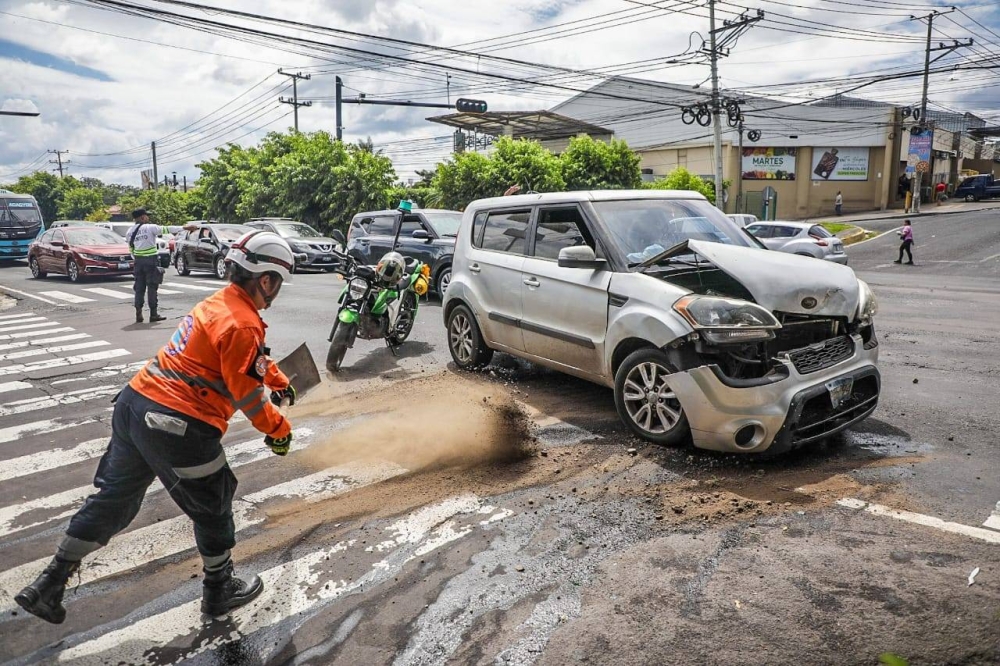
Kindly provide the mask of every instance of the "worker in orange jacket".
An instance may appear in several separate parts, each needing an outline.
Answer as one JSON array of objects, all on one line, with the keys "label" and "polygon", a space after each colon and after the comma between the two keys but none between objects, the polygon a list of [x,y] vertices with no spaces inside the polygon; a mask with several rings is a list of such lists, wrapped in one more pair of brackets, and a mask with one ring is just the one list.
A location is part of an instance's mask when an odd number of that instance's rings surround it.
[{"label": "worker in orange jacket", "polygon": [[276,455],[287,455],[292,438],[291,425],[275,405],[294,402],[295,393],[287,378],[270,359],[259,311],[270,307],[284,282],[289,280],[295,257],[287,243],[275,233],[256,231],[244,235],[229,252],[230,284],[198,304],[182,321],[168,343],[132,379],[116,398],[110,443],[99,464],[94,483],[100,492],[90,496],[72,519],[54,558],[38,578],[14,598],[23,609],[51,623],[62,623],[67,612],[61,603],[67,582],[84,557],[103,546],[132,522],[152,481],[158,477],[174,501],[194,523],[195,540],[204,564],[202,611],[211,616],[222,615],[253,600],[263,591],[263,582],[255,575],[248,583],[234,576],[231,551],[236,542],[232,506],[237,481],[227,462],[221,439],[235,410],[241,410],[257,430],[265,433],[265,443]]}]

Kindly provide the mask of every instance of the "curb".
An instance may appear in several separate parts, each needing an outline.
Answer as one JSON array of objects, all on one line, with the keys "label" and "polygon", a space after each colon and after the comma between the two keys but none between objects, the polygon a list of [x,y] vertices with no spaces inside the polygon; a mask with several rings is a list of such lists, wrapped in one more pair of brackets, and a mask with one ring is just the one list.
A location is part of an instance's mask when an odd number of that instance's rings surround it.
[{"label": "curb", "polygon": [[854,244],[864,240],[868,232],[860,227],[855,227],[851,229],[840,232],[835,235],[842,241],[845,246]]}]

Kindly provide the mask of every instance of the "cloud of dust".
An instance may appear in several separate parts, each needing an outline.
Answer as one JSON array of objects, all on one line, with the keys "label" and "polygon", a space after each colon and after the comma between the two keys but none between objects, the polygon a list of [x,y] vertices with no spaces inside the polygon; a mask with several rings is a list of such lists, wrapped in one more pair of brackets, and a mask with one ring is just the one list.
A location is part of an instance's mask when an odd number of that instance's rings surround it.
[{"label": "cloud of dust", "polygon": [[514,462],[529,456],[534,452],[535,442],[529,418],[517,404],[508,399],[499,399],[473,394],[431,395],[418,393],[399,396],[399,405],[386,406],[356,425],[331,434],[328,440],[309,448],[304,454],[305,462],[318,469],[355,462],[390,461],[412,471],[445,467],[466,467],[486,463]]}]

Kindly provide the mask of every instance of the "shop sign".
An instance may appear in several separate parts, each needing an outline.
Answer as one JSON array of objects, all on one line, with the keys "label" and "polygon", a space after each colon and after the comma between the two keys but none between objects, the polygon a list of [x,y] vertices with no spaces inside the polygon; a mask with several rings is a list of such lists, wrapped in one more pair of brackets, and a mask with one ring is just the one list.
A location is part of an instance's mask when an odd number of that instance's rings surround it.
[{"label": "shop sign", "polygon": [[743,149],[742,158],[742,179],[747,180],[795,180],[796,148],[792,147],[770,148],[751,147]]},{"label": "shop sign", "polygon": [[866,147],[836,148],[813,148],[812,181],[864,181],[868,180],[870,148]]}]

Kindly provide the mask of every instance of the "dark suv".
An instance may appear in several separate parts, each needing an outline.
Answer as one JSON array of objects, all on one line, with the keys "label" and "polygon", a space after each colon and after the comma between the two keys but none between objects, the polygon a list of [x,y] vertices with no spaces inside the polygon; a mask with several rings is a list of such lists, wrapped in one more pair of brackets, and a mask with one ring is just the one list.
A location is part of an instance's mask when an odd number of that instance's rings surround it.
[{"label": "dark suv", "polygon": [[[276,233],[287,241],[296,255],[295,269],[303,268],[331,270],[338,264],[333,252],[342,253],[343,248],[337,239],[324,236],[307,224],[286,218],[255,218],[247,224],[252,228]],[[333,232],[339,236],[339,231]],[[344,240],[341,234],[339,240]]]},{"label": "dark suv", "polygon": [[405,257],[411,257],[429,265],[431,270],[432,284],[439,296],[443,296],[451,280],[452,264],[456,239],[462,218],[462,212],[433,209],[418,209],[402,215],[398,238],[393,249],[393,240],[396,236],[396,224],[401,214],[397,211],[389,210],[360,213],[353,218],[347,235],[347,253],[360,262],[370,265],[376,264],[384,255],[394,249]]},{"label": "dark suv", "polygon": [[187,275],[193,270],[212,272],[218,279],[225,279],[227,275],[225,259],[231,245],[243,235],[253,229],[245,225],[229,224],[210,224],[201,226],[195,231],[184,231],[180,233],[175,244],[174,257],[174,265],[179,275]]}]

